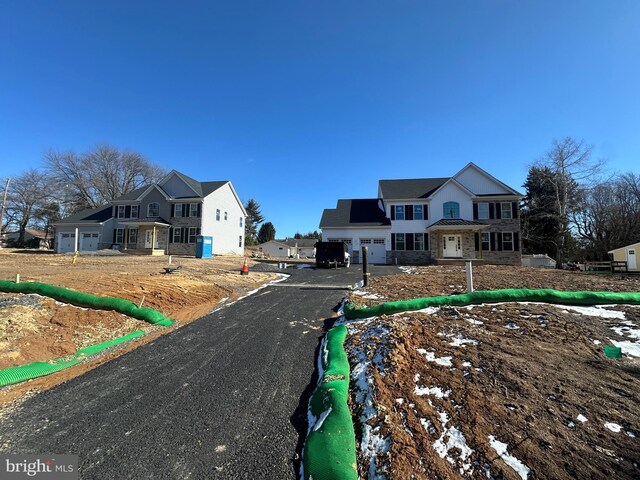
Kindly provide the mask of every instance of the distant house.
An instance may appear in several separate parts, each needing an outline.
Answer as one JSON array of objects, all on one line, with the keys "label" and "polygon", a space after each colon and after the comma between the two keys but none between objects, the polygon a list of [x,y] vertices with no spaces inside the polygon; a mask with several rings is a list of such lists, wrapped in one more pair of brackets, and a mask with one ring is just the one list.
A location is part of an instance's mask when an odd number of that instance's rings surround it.
[{"label": "distant house", "polygon": [[290,239],[289,238],[282,240],[274,240],[258,245],[259,250],[264,254],[274,258],[283,258],[296,257],[305,258],[315,256],[315,244],[317,240],[313,239]]},{"label": "distant house", "polygon": [[613,261],[627,261],[627,271],[640,271],[640,265],[638,262],[638,258],[640,250],[640,242],[636,242],[636,243],[629,245],[617,248],[608,252],[613,257]]},{"label": "distant house", "polygon": [[427,264],[437,261],[457,261],[473,259],[488,263],[521,264],[519,202],[523,195],[472,163],[470,163],[452,177],[386,180],[378,181],[378,198],[338,200],[336,208],[324,210],[320,224],[323,241],[342,241],[347,244],[354,263],[359,261],[361,247],[367,246],[370,263],[383,263]]},{"label": "distant house", "polygon": [[56,253],[94,250],[107,248],[118,249],[129,253],[159,255],[165,254],[184,255],[195,255],[197,235],[213,236],[213,253],[244,255],[244,232],[246,212],[230,181],[200,182],[174,170],[158,183],[142,187],[116,199],[106,206],[77,213],[56,223]]},{"label": "distant house", "polygon": [[[46,231],[26,228],[24,234],[24,245],[33,248],[49,248],[49,243],[52,239],[47,237]],[[9,232],[3,233],[3,239],[5,244],[10,247],[16,245],[20,237],[20,231]]]}]

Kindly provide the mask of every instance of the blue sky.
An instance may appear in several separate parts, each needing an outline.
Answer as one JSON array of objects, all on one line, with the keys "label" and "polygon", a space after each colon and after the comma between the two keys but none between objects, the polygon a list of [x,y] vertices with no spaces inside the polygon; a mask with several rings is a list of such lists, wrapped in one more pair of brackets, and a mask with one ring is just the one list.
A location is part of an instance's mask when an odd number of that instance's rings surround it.
[{"label": "blue sky", "polygon": [[548,149],[553,139],[570,135],[594,145],[594,155],[607,160],[611,171],[638,171],[640,164],[640,1],[597,1],[321,1],[202,1],[94,2],[3,0],[0,4],[0,178],[41,165],[43,153],[50,148],[82,152],[101,142],[138,151],[168,170],[174,168],[199,180],[231,179],[243,201],[255,197],[280,237],[317,229],[323,208],[333,208],[338,198],[375,197],[378,179],[450,176],[471,161],[520,190],[529,164]]}]

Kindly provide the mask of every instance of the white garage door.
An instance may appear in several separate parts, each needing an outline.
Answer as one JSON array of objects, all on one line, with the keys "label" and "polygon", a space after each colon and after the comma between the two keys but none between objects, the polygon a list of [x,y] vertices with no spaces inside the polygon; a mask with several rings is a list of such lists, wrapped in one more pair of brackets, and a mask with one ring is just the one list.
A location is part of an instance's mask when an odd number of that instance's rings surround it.
[{"label": "white garage door", "polygon": [[361,246],[368,246],[368,262],[374,264],[386,264],[386,258],[385,239],[361,239],[360,242]]},{"label": "white garage door", "polygon": [[75,252],[75,233],[62,233],[59,243],[59,253]]},{"label": "white garage door", "polygon": [[98,241],[99,233],[82,233],[82,241],[81,245],[80,250],[85,251],[94,251],[98,249]]}]

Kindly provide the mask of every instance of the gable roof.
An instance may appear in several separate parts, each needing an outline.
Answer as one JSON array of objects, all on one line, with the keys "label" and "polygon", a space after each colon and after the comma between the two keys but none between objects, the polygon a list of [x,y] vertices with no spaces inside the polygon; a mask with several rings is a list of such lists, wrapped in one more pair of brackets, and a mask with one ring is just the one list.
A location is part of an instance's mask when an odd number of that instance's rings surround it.
[{"label": "gable roof", "polygon": [[104,222],[112,217],[112,206],[103,206],[97,208],[84,210],[71,215],[55,223],[55,225],[70,224],[98,224]]},{"label": "gable roof", "polygon": [[314,239],[303,238],[299,239],[292,238],[288,238],[282,241],[282,242],[291,247],[296,247],[300,248],[309,247],[313,247],[318,240]]},{"label": "gable roof", "polygon": [[163,185],[173,176],[176,176],[194,192],[194,196],[173,197],[177,199],[184,198],[190,198],[199,197],[203,198],[230,182],[228,180],[200,182],[176,170],[172,170],[165,178],[158,183],[159,187]]},{"label": "gable roof", "polygon": [[389,199],[404,199],[427,198],[448,180],[449,176],[441,178],[400,179],[392,180],[379,180],[379,188],[382,198]]},{"label": "gable roof", "polygon": [[[475,169],[478,172],[483,175],[487,178],[501,186],[506,190],[510,192],[514,195],[522,196],[522,194],[516,190],[507,185],[474,163],[470,162],[452,177],[454,178],[457,177],[467,170],[471,168]],[[494,194],[484,194],[484,196],[492,196],[509,195],[502,193],[498,193]]]},{"label": "gable roof", "polygon": [[356,227],[379,226],[391,226],[391,220],[386,217],[384,212],[380,207],[381,199],[374,198],[374,199],[339,199],[335,209],[325,209],[322,216],[320,224],[320,228],[333,227]]}]

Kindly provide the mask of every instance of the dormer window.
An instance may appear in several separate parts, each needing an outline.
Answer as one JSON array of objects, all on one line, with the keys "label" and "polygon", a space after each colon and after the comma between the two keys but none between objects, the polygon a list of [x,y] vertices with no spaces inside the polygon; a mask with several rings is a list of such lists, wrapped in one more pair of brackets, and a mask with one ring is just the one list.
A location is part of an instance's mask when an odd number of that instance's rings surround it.
[{"label": "dormer window", "polygon": [[148,204],[147,218],[148,217],[150,218],[159,217],[159,204],[155,202]]},{"label": "dormer window", "polygon": [[459,219],[460,217],[459,202],[445,202],[443,205],[443,219]]}]

